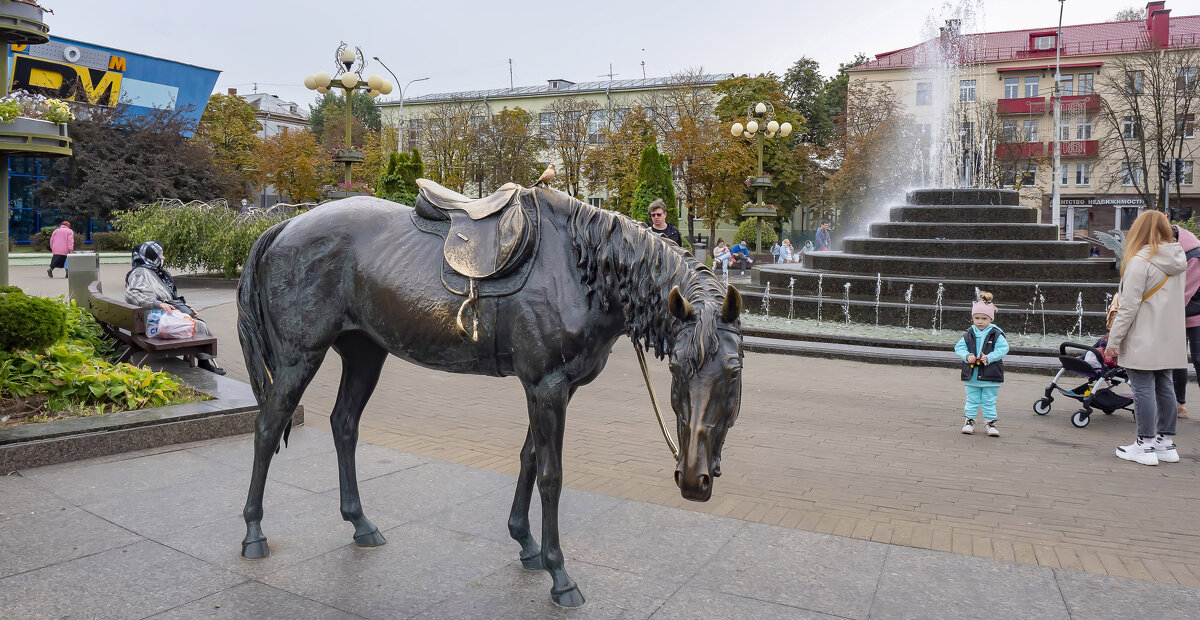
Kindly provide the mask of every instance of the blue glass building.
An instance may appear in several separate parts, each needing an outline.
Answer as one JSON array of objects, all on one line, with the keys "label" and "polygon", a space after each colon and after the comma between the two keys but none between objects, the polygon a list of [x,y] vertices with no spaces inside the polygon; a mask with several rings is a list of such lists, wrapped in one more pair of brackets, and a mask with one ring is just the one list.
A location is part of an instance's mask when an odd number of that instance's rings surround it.
[{"label": "blue glass building", "polygon": [[[47,43],[38,45],[12,44],[8,49],[10,73],[7,77],[12,91],[22,90],[60,99],[103,106],[127,104],[134,113],[166,108],[193,107],[188,117],[198,122],[221,72],[184,63],[59,37],[51,36]],[[15,243],[24,244],[43,226],[55,225],[59,220],[56,205],[42,204],[36,192],[48,166],[48,160],[29,158],[10,158],[9,215],[9,235]],[[107,224],[99,220],[88,223],[86,234],[89,240],[92,232],[108,229]]]}]

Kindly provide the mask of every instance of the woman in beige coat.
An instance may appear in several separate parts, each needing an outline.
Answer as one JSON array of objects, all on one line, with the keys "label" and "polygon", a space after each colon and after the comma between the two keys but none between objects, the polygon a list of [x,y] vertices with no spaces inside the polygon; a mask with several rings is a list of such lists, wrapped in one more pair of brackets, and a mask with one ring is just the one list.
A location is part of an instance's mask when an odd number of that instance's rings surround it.
[{"label": "woman in beige coat", "polygon": [[1127,369],[1134,392],[1137,438],[1134,443],[1116,448],[1117,457],[1146,465],[1156,465],[1160,462],[1177,462],[1179,458],[1173,440],[1176,429],[1177,411],[1172,379],[1172,369],[1186,366],[1184,302],[1183,298],[1186,257],[1166,217],[1159,211],[1146,211],[1139,216],[1130,229],[1125,239],[1119,295],[1119,308],[1109,334],[1106,357],[1118,357],[1119,364]]}]

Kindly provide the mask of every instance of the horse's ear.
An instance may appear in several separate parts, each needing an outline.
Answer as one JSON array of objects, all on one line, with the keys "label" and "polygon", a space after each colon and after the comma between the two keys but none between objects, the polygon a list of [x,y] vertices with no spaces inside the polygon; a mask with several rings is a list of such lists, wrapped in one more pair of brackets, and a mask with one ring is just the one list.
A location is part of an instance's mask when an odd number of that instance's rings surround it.
[{"label": "horse's ear", "polygon": [[721,313],[721,318],[727,323],[731,323],[738,320],[743,308],[743,300],[739,291],[733,285],[727,285],[727,291]]},{"label": "horse's ear", "polygon": [[671,290],[668,296],[668,309],[671,315],[683,323],[694,319],[694,311],[692,305],[683,297],[678,286],[674,286]]}]

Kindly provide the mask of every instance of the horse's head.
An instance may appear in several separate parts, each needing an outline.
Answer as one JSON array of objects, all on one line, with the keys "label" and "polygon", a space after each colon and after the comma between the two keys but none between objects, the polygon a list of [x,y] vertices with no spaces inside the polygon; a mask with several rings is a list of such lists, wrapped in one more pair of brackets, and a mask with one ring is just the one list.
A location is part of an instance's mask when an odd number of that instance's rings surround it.
[{"label": "horse's head", "polygon": [[711,497],[714,478],[721,475],[720,460],[722,447],[726,433],[737,417],[741,402],[742,337],[738,317],[742,308],[742,298],[736,289],[729,285],[722,307],[718,309],[714,304],[696,308],[684,298],[677,287],[669,293],[668,310],[681,325],[669,358],[672,376],[671,405],[677,417],[680,454],[674,478],[684,498],[695,501],[706,501]]}]

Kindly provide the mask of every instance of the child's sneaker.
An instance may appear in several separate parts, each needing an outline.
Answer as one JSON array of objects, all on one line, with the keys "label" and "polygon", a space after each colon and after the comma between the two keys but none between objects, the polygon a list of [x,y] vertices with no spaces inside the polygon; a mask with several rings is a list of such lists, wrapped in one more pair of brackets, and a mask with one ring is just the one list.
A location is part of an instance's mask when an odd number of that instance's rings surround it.
[{"label": "child's sneaker", "polygon": [[975,420],[972,418],[966,418],[964,426],[962,428],[961,432],[968,435],[973,434],[974,430]]},{"label": "child's sneaker", "polygon": [[1145,440],[1138,438],[1133,444],[1117,447],[1115,454],[1120,458],[1136,462],[1140,464],[1153,466],[1159,463],[1157,453],[1153,445],[1153,440]]},{"label": "child's sneaker", "polygon": [[995,420],[991,420],[986,422],[986,432],[989,437],[999,437],[1000,433],[995,426]]},{"label": "child's sneaker", "polygon": [[1151,444],[1154,448],[1156,456],[1160,462],[1175,463],[1179,461],[1179,457],[1174,443],[1171,438],[1159,434]]}]

